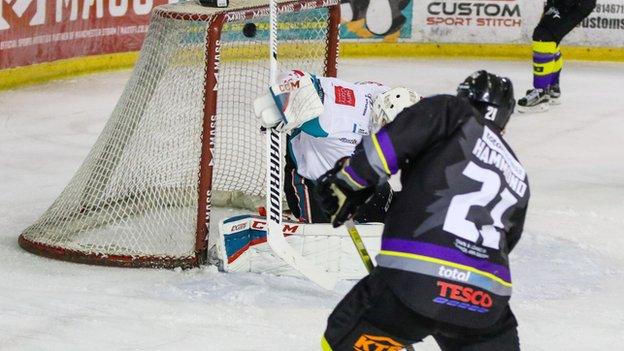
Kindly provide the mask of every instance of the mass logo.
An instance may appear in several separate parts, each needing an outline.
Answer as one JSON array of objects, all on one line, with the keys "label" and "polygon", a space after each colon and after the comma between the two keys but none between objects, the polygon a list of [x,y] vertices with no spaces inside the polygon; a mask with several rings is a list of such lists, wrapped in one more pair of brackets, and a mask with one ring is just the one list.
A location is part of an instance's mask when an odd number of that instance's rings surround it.
[{"label": "mass logo", "polygon": [[402,344],[396,341],[389,337],[369,335],[367,334],[362,334],[359,339],[355,342],[354,347],[354,351],[398,351],[404,348]]},{"label": "mass logo", "polygon": [[[137,15],[145,15],[149,14],[154,6],[154,0],[138,1],[122,0],[106,2],[102,0],[93,0],[89,1],[75,0],[59,0],[55,1],[45,0],[0,0],[0,30],[10,29],[13,26],[23,26],[26,22],[28,26],[48,25],[70,21],[87,20],[94,17],[98,19],[106,17],[121,17],[129,15],[133,13]],[[160,1],[156,0],[157,4],[165,3],[168,1]],[[169,0],[170,3],[175,0]]]},{"label": "mass logo", "polygon": [[452,307],[464,309],[475,312],[484,313],[488,312],[493,303],[493,301],[489,293],[484,291],[456,284],[441,281],[437,281],[437,285],[440,289],[437,297],[433,301],[436,303],[443,304]]},{"label": "mass logo", "polygon": [[[13,23],[17,24],[22,22],[27,21],[29,26],[41,25],[45,23],[46,9],[46,0],[0,0],[0,30],[9,29]],[[6,13],[2,10],[6,7],[8,11]]]},{"label": "mass logo", "polygon": [[346,105],[354,107],[356,102],[354,91],[351,89],[340,86],[336,86],[334,87],[335,97],[335,103],[338,104],[342,105]]}]

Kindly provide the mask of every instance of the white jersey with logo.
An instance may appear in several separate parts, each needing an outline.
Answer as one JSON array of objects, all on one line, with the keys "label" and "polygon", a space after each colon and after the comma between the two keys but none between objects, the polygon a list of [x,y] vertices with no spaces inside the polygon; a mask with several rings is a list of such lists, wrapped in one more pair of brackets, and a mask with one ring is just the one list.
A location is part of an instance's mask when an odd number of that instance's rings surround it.
[{"label": "white jersey with logo", "polygon": [[289,139],[289,154],[295,161],[298,174],[308,179],[315,180],[327,171],[334,167],[336,161],[341,158],[352,154],[356,146],[361,140],[362,136],[370,134],[370,127],[372,103],[376,96],[390,89],[378,83],[372,82],[365,82],[351,83],[336,78],[318,77],[324,95],[323,99],[324,111],[322,115],[305,123],[294,131]]}]

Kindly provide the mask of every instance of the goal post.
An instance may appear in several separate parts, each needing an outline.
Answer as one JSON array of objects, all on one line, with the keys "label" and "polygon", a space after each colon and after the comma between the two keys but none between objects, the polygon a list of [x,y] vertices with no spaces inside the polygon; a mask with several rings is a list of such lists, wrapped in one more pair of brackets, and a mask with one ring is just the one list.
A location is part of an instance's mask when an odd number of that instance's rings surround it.
[{"label": "goal post", "polygon": [[[45,213],[19,236],[19,246],[33,253],[58,259],[101,265],[136,267],[188,268],[206,263],[208,251],[217,241],[210,237],[218,234],[218,207],[234,207],[233,203],[217,201],[244,198],[246,203],[253,204],[265,196],[265,141],[253,113],[252,99],[266,92],[269,82],[268,42],[269,38],[269,0],[230,0],[229,8],[207,8],[193,2],[165,5],[155,8],[139,59],[122,96],[89,154],[68,185]],[[301,69],[325,76],[335,76],[338,50],[339,0],[317,0],[278,1],[280,69]]]}]

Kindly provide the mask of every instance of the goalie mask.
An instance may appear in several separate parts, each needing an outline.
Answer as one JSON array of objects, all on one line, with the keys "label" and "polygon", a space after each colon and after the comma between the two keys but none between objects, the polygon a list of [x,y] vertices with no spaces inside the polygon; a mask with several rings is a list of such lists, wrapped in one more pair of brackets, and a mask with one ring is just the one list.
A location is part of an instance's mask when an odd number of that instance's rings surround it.
[{"label": "goalie mask", "polygon": [[457,92],[457,96],[467,98],[476,109],[479,110],[484,118],[493,122],[500,130],[504,129],[515,107],[515,101],[512,82],[509,78],[502,77],[489,73],[484,70],[480,70],[465,79],[458,87]]},{"label": "goalie mask", "polygon": [[371,131],[376,132],[386,124],[392,122],[400,112],[404,109],[413,105],[422,99],[422,96],[408,88],[402,87],[397,87],[389,90],[377,96],[373,103],[371,122]]}]

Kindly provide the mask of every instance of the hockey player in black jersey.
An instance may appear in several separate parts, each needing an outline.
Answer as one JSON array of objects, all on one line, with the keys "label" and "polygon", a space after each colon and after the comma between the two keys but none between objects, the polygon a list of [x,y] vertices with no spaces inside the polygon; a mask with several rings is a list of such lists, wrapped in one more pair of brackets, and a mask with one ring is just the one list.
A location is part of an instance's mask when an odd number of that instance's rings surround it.
[{"label": "hockey player in black jersey", "polygon": [[439,95],[426,98],[399,113],[394,121],[360,143],[351,157],[339,160],[334,168],[318,179],[323,203],[335,227],[350,219],[376,186],[385,182],[389,176],[401,170],[402,193],[392,202],[386,218],[380,253],[376,258],[377,266],[349,292],[330,315],[322,343],[324,350],[399,350],[432,335],[444,351],[474,350],[491,351],[519,350],[516,320],[508,305],[512,286],[508,256],[521,236],[529,197],[527,173],[501,135],[515,107],[512,83],[507,79],[479,70],[459,85],[457,96]]}]

